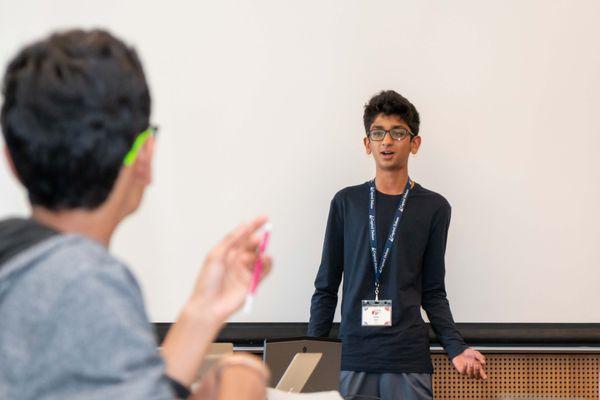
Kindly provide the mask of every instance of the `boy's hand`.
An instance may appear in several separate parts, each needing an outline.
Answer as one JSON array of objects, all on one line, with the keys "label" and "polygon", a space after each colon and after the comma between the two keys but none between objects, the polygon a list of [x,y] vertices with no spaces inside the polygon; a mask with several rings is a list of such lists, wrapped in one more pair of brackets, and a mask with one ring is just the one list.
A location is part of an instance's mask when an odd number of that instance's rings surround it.
[{"label": "boy's hand", "polygon": [[484,379],[488,379],[485,370],[486,358],[479,352],[472,349],[466,349],[464,352],[452,359],[452,363],[459,373],[465,374],[471,378]]}]

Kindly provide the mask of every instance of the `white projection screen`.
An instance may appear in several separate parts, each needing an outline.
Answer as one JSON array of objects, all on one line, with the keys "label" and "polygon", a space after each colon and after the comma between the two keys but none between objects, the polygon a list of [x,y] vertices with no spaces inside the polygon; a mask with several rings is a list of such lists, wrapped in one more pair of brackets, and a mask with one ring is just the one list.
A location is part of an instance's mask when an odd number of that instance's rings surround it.
[{"label": "white projection screen", "polygon": [[[258,214],[268,213],[274,226],[271,250],[276,263],[274,271],[261,287],[251,315],[235,314],[234,322],[306,322],[331,198],[340,188],[368,181],[374,174],[374,165],[362,148],[362,110],[369,97],[383,89],[394,89],[409,98],[421,113],[422,150],[410,161],[411,178],[448,198],[453,208],[447,251],[447,292],[457,322],[529,322],[576,323],[600,321],[600,55],[600,2],[596,1],[341,1],[90,1],[0,0],[0,64],[3,68],[20,47],[51,32],[75,27],[108,29],[135,47],[143,60],[153,96],[153,121],[161,127],[154,168],[154,181],[139,212],[120,226],[110,249],[129,264],[140,281],[152,321],[173,321],[190,291],[204,255],[231,227]],[[0,217],[28,214],[26,195],[11,176],[2,155]]]}]

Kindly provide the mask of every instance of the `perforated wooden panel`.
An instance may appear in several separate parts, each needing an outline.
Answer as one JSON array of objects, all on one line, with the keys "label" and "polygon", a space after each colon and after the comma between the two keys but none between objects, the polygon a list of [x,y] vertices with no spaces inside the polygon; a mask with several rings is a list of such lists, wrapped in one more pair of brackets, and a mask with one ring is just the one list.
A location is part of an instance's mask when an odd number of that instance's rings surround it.
[{"label": "perforated wooden panel", "polygon": [[433,382],[435,399],[449,400],[454,399],[539,399],[543,398],[564,399],[598,399],[599,394],[600,354],[486,354],[488,379],[484,381],[473,380],[460,375],[452,366],[445,354],[432,354],[434,369]]}]

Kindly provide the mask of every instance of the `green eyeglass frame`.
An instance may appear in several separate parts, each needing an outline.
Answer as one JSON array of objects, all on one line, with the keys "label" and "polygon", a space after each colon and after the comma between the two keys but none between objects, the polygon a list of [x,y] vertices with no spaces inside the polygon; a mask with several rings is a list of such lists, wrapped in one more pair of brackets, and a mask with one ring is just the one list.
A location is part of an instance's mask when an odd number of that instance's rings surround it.
[{"label": "green eyeglass frame", "polygon": [[128,166],[133,165],[141,149],[148,139],[152,136],[156,136],[158,133],[158,126],[150,126],[144,131],[139,134],[134,141],[133,145],[129,151],[125,156],[123,161],[123,165]]}]

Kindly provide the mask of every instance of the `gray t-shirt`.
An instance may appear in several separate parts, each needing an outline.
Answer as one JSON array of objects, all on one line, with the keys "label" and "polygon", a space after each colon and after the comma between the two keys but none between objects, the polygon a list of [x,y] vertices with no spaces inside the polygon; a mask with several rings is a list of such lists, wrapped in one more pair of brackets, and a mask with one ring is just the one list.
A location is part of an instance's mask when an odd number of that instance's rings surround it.
[{"label": "gray t-shirt", "polygon": [[57,235],[43,241],[9,259],[0,267],[0,399],[145,399],[173,399],[174,395],[165,372],[164,362],[158,352],[153,329],[148,320],[139,286],[128,268],[109,254],[105,248],[94,241],[75,235]]}]

